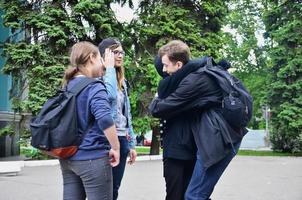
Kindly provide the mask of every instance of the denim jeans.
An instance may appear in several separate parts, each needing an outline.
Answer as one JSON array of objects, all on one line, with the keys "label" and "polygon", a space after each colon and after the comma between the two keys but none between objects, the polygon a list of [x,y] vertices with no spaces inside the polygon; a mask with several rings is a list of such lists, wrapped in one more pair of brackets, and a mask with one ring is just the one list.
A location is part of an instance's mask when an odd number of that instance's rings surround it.
[{"label": "denim jeans", "polygon": [[109,157],[107,156],[102,158],[93,160],[80,161],[60,160],[60,164],[63,178],[63,200],[85,200],[87,196],[87,200],[100,200],[98,199],[107,200],[112,200],[112,170],[111,166],[109,162]]},{"label": "denim jeans", "polygon": [[116,200],[118,197],[118,191],[120,187],[121,183],[124,173],[128,155],[130,150],[129,148],[129,144],[127,139],[126,136],[119,136],[120,148],[120,162],[118,166],[112,168],[113,180],[113,200]]},{"label": "denim jeans", "polygon": [[232,151],[223,159],[222,160],[206,169],[203,167],[203,163],[199,155],[197,155],[197,159],[191,180],[189,185],[185,194],[185,200],[209,200],[212,193],[216,184],[228,165],[235,155],[236,155],[239,148],[241,142],[237,142],[239,143],[234,144],[234,151]]}]

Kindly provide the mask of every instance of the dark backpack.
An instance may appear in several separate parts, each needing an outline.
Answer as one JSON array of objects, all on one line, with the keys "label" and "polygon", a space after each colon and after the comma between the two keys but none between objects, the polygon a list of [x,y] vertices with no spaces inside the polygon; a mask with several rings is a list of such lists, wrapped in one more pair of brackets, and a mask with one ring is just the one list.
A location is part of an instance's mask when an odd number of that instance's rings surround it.
[{"label": "dark backpack", "polygon": [[222,110],[222,114],[224,118],[232,128],[245,128],[248,124],[252,117],[253,107],[253,98],[245,88],[242,83],[239,79],[232,75],[226,70],[220,66],[215,64],[215,63],[211,57],[209,56],[207,64],[205,68],[205,72],[215,79],[218,84],[223,91]]},{"label": "dark backpack", "polygon": [[83,78],[82,80],[70,89],[59,90],[56,95],[48,100],[43,106],[40,112],[36,117],[32,118],[30,125],[31,133],[31,145],[36,148],[42,151],[51,156],[64,159],[70,157],[76,153],[79,145],[82,143],[83,133],[80,133],[77,126],[77,117],[76,98],[79,93],[87,86],[92,83],[101,81],[90,78]]}]

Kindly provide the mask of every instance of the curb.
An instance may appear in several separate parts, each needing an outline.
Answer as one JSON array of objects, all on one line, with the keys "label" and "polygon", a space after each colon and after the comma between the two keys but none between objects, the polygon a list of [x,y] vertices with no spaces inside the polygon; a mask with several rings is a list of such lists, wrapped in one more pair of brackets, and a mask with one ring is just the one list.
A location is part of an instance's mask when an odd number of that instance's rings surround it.
[{"label": "curb", "polygon": [[21,166],[22,168],[21,163],[23,161],[15,161],[11,162],[7,161],[8,162],[1,162],[0,165],[0,175],[5,175],[10,176],[17,175],[21,170]]},{"label": "curb", "polygon": [[271,147],[264,147],[254,148],[242,147],[244,148],[239,148],[239,150],[245,150],[260,151],[273,151]]},{"label": "curb", "polygon": [[[55,159],[51,160],[43,160],[25,161],[17,161],[15,162],[20,162],[22,168],[23,167],[29,167],[46,166],[50,166],[59,165],[59,161],[58,159]],[[162,155],[148,155],[144,156],[138,156],[136,159],[136,161],[145,161],[160,160],[162,159]]]},{"label": "curb", "polygon": [[[2,174],[7,175],[12,174],[16,174],[21,171],[21,168],[24,167],[29,167],[48,166],[52,166],[59,165],[59,161],[58,159],[54,159],[52,160],[43,160],[23,161],[1,161],[0,164],[0,175]],[[162,160],[162,155],[147,155],[145,156],[138,156],[136,160],[136,161],[140,162],[141,161],[147,161]]]}]

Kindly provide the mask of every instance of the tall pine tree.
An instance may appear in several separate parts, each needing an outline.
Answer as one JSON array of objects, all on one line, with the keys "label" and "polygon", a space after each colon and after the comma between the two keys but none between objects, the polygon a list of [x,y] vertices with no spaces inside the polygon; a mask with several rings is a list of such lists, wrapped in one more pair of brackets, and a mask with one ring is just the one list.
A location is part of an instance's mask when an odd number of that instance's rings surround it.
[{"label": "tall pine tree", "polygon": [[272,122],[271,141],[274,149],[286,152],[291,152],[302,151],[302,67],[302,5],[300,0],[288,0],[284,1],[274,0],[268,0],[266,6],[266,10],[264,20],[266,27],[266,36],[270,38],[271,42],[268,50],[269,54],[270,78],[270,87],[268,96],[268,100],[272,111]]}]

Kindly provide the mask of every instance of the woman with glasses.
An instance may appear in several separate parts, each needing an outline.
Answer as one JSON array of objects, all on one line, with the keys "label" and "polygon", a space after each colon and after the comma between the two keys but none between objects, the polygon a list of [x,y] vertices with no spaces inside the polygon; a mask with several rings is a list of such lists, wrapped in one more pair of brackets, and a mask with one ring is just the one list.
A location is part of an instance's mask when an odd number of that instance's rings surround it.
[{"label": "woman with glasses", "polygon": [[127,91],[127,86],[124,74],[124,69],[123,65],[124,57],[125,53],[119,40],[112,38],[106,38],[98,45],[100,53],[103,59],[105,69],[103,78],[107,89],[109,101],[110,101],[112,112],[112,116],[114,120],[117,130],[118,137],[120,144],[120,161],[119,165],[113,168],[113,200],[116,200],[118,197],[118,192],[124,172],[128,154],[130,155],[129,164],[134,164],[137,154],[135,150],[135,138],[132,125],[130,107],[130,103]]}]

